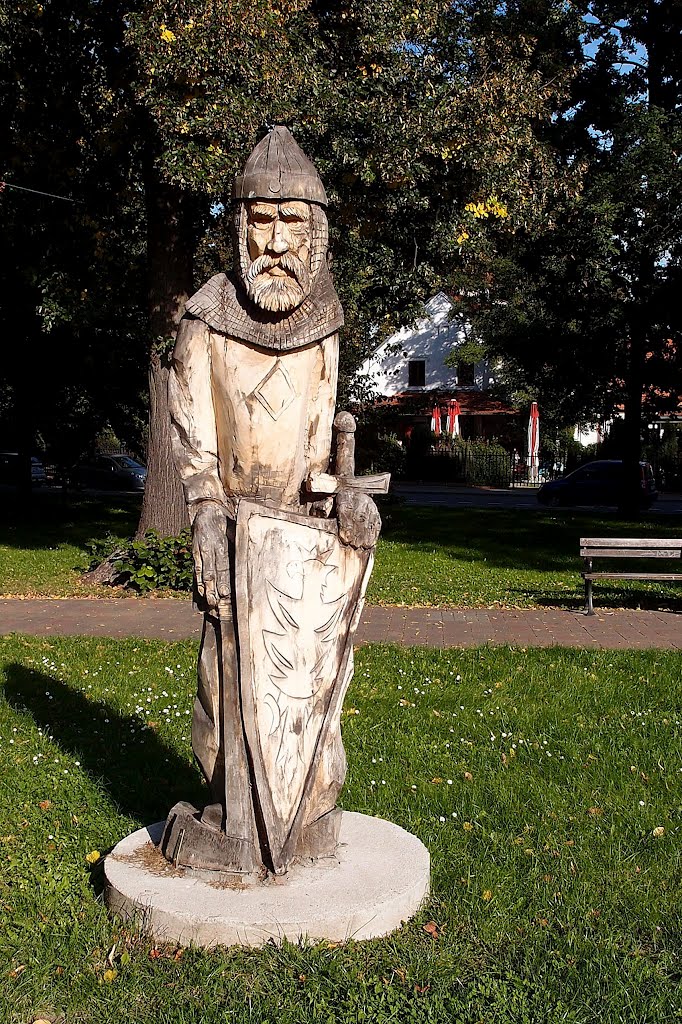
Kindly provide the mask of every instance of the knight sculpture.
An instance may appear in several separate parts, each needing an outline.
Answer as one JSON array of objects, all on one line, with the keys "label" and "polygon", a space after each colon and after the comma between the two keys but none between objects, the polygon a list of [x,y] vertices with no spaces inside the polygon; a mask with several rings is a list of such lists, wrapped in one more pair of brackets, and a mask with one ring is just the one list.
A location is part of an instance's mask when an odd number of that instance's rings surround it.
[{"label": "knight sculpture", "polygon": [[347,770],[339,727],[343,700],[353,672],[353,635],[358,623],[381,523],[370,493],[386,492],[389,476],[354,477],[354,419],[348,412],[335,415],[340,328],[344,319],[328,268],[327,197],[319,174],[285,127],[276,127],[255,147],[234,187],[235,272],[216,275],[190,299],[178,332],[169,387],[174,454],[192,522],[196,604],[205,613],[192,730],[193,751],[209,788],[210,800],[202,810],[180,801],[168,814],[160,849],[177,867],[242,876],[285,873],[292,862],[334,855],[341,813],[335,806]]}]

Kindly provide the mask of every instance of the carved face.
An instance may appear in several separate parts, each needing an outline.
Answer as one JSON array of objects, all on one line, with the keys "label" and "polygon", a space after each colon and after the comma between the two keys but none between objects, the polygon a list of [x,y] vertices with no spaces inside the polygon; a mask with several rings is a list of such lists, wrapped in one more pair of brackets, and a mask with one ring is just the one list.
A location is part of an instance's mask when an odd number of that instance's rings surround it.
[{"label": "carved face", "polygon": [[286,312],[294,309],[310,294],[311,286],[310,261],[311,237],[311,210],[308,202],[291,200],[275,204],[257,200],[247,203],[247,245],[250,262],[244,281],[248,295],[259,307],[272,312]]}]

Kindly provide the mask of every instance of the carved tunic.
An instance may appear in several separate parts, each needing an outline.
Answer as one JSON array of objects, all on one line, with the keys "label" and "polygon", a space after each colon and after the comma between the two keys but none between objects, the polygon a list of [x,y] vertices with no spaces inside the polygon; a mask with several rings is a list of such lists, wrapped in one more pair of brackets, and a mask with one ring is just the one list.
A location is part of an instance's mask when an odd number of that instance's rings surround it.
[{"label": "carved tunic", "polygon": [[261,348],[210,329],[202,320],[185,318],[180,325],[169,384],[169,395],[174,453],[189,506],[208,498],[224,503],[229,495],[246,496],[273,505],[298,510],[306,507],[301,485],[309,473],[326,471],[331,442],[338,369],[338,336],[335,332],[324,339],[284,353]]}]

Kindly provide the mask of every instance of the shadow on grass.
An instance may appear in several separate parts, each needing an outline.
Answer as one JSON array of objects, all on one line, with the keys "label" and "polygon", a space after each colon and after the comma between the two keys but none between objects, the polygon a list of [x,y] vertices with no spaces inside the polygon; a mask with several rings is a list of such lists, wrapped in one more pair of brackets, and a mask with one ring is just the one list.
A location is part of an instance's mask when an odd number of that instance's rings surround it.
[{"label": "shadow on grass", "polygon": [[[593,603],[595,612],[620,609],[654,611],[667,611],[678,614],[682,613],[682,597],[680,593],[663,593],[659,591],[634,589],[620,590],[614,587],[601,587],[597,584],[593,592]],[[577,596],[569,594],[565,595],[555,592],[541,592],[530,589],[509,588],[509,593],[514,593],[530,597],[538,606],[577,611],[585,610],[585,595]]]},{"label": "shadow on grass", "polygon": [[391,510],[390,522],[384,533],[386,540],[404,544],[416,552],[441,548],[448,557],[466,562],[483,562],[499,568],[548,572],[580,571],[582,564],[579,554],[579,541],[582,536],[641,536],[680,537],[680,524],[663,524],[659,517],[644,514],[639,520],[627,520],[617,513],[602,512],[596,513],[571,510],[515,509],[423,508],[406,506]]},{"label": "shadow on grass", "polygon": [[4,666],[6,681],[4,687],[6,698],[15,711],[29,714],[38,727],[49,734],[62,749],[77,758],[81,765],[124,814],[144,824],[164,819],[173,804],[182,798],[203,807],[206,797],[199,771],[156,733],[154,725],[142,730],[137,716],[126,717],[104,702],[88,700],[82,692],[70,688],[58,679],[15,662]]},{"label": "shadow on grass", "polygon": [[57,488],[34,493],[28,505],[21,506],[10,497],[0,502],[0,543],[15,549],[48,549],[66,543],[82,548],[90,539],[102,539],[109,531],[120,537],[131,536],[136,529],[141,505],[141,496],[136,494],[94,497],[66,494]]}]

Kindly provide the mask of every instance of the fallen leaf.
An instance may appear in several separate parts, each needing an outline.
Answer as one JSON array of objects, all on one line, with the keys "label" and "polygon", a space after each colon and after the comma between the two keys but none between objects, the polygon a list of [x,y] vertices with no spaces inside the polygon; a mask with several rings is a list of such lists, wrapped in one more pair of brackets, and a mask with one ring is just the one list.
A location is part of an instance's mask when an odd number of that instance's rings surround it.
[{"label": "fallen leaf", "polygon": [[413,990],[418,994],[423,994],[429,991],[431,985],[420,986],[416,983]]},{"label": "fallen leaf", "polygon": [[153,947],[150,951],[148,956],[152,959],[157,959],[161,957],[161,951],[157,948]]},{"label": "fallen leaf", "polygon": [[473,776],[471,772],[467,771],[463,773],[463,778],[467,781],[471,781],[473,780]]},{"label": "fallen leaf", "polygon": [[48,798],[39,802],[39,808],[44,811],[48,810],[52,805],[51,801]]},{"label": "fallen leaf", "polygon": [[93,864],[97,862],[100,858],[101,855],[99,850],[94,850],[86,855],[85,859],[89,864]]},{"label": "fallen leaf", "polygon": [[435,921],[431,921],[423,926],[423,930],[428,934],[432,936],[432,938],[437,939],[441,936],[442,931],[439,927]]},{"label": "fallen leaf", "polygon": [[488,901],[492,899],[493,894],[491,890],[484,890],[482,894],[482,898],[484,901]]},{"label": "fallen leaf", "polygon": [[431,781],[432,784],[439,784],[443,782],[443,779],[440,777],[433,777]]},{"label": "fallen leaf", "polygon": [[110,983],[114,981],[118,975],[118,970],[110,968],[104,971],[103,977],[105,982]]},{"label": "fallen leaf", "polygon": [[588,809],[588,813],[590,816],[597,817],[603,815],[603,810],[599,807],[593,806]]}]

